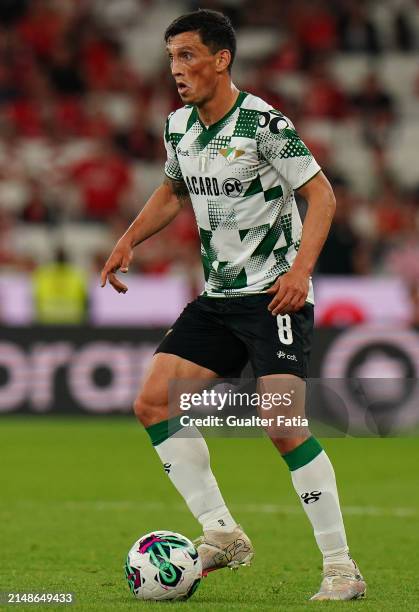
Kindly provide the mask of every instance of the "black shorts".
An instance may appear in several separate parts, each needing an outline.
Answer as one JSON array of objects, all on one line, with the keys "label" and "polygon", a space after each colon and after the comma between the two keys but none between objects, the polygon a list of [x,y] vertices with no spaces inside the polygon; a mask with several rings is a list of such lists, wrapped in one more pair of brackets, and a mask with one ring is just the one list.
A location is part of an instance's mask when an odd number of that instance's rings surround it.
[{"label": "black shorts", "polygon": [[214,298],[201,296],[187,305],[171,329],[163,339],[156,352],[174,354],[214,371],[220,377],[234,378],[239,376],[249,360],[255,377],[273,374],[293,374],[306,379],[313,332],[313,306],[307,302],[302,309],[289,315],[274,316],[266,309],[273,297],[267,293],[233,298]]}]

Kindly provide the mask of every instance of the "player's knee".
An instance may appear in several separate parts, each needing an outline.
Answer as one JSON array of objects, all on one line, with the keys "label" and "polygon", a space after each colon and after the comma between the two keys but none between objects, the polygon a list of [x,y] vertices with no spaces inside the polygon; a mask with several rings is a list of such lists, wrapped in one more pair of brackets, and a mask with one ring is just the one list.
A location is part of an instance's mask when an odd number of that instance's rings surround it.
[{"label": "player's knee", "polygon": [[133,408],[137,418],[145,428],[149,426],[167,419],[167,406],[163,406],[152,397],[149,396],[144,393],[140,393],[135,400]]},{"label": "player's knee", "polygon": [[154,404],[147,400],[143,393],[140,393],[135,400],[133,405],[134,412],[137,418],[144,426],[148,426],[149,422],[152,417],[154,410]]},{"label": "player's knee", "polygon": [[307,436],[303,437],[287,438],[286,437],[273,439],[274,444],[282,455],[286,454],[292,451],[303,443],[307,438]]}]

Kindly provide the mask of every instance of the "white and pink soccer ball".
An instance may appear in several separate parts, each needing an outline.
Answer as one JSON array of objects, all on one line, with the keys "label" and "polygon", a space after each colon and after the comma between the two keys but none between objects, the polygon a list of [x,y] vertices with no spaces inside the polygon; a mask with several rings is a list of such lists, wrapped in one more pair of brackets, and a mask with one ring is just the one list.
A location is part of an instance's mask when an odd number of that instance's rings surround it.
[{"label": "white and pink soccer ball", "polygon": [[198,588],[202,575],[202,565],[197,550],[191,541],[181,534],[169,531],[156,531],[145,535],[135,542],[129,551],[125,565],[125,573],[130,590],[136,598],[143,600],[179,600],[188,599]]}]

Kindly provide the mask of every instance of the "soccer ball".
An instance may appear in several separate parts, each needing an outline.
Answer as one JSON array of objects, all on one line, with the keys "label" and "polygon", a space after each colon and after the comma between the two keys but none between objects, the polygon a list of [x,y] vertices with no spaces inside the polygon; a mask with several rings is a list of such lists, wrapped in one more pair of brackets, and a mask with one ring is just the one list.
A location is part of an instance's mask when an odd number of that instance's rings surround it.
[{"label": "soccer ball", "polygon": [[188,599],[198,588],[202,575],[202,565],[197,551],[192,542],[182,535],[171,531],[156,531],[145,535],[135,542],[129,551],[125,565],[125,573],[130,590],[136,598],[143,600],[177,600]]}]

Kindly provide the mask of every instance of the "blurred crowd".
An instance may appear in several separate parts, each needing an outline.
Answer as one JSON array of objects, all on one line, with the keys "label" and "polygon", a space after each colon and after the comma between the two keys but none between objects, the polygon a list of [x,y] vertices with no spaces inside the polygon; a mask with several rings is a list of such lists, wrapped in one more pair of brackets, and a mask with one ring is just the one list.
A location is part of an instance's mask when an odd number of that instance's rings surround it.
[{"label": "blurred crowd", "polygon": [[[99,270],[115,240],[142,207],[147,196],[163,177],[164,148],[161,136],[167,114],[180,105],[164,55],[162,33],[172,18],[203,3],[181,1],[125,0],[2,0],[0,7],[0,270],[31,270],[53,258],[58,247],[66,249],[68,258],[93,273]],[[419,174],[416,156],[419,118],[419,2],[412,0],[301,0],[285,1],[211,0],[203,6],[228,12],[238,32],[239,44],[235,81],[243,89],[261,96],[291,118],[334,186],[338,207],[331,233],[317,269],[324,274],[398,274],[415,283],[419,278]],[[132,270],[147,274],[186,273],[194,284],[201,275],[197,235],[191,210],[184,210],[169,227],[138,249]]]}]

